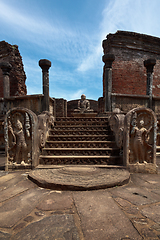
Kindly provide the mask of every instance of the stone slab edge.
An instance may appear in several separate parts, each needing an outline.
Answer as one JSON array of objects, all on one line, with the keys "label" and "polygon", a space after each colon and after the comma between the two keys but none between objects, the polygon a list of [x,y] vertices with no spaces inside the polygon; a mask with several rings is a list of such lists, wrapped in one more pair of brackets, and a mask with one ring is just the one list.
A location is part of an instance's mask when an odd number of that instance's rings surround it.
[{"label": "stone slab edge", "polygon": [[121,186],[127,184],[129,182],[130,178],[130,174],[128,174],[128,176],[123,179],[117,180],[114,182],[109,183],[105,184],[106,183],[98,184],[96,186],[96,182],[94,186],[79,186],[72,184],[65,184],[65,181],[64,184],[52,183],[54,182],[47,181],[41,178],[40,178],[33,173],[32,172],[28,174],[28,179],[29,179],[35,183],[40,187],[55,190],[62,190],[77,191],[81,191],[94,190],[110,188],[117,186]]}]

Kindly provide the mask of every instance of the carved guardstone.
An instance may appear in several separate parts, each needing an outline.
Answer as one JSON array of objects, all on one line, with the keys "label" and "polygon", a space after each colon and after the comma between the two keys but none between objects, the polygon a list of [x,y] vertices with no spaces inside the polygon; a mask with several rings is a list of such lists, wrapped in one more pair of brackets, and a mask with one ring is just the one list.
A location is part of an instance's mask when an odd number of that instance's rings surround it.
[{"label": "carved guardstone", "polygon": [[6,162],[5,166],[6,170],[10,169],[19,168],[32,168],[38,165],[39,148],[38,143],[38,120],[36,115],[32,111],[25,108],[14,108],[7,112],[5,119],[4,129],[5,145],[6,158]]},{"label": "carved guardstone", "polygon": [[127,113],[124,120],[124,130],[123,153],[123,161],[125,166],[132,172],[157,173],[156,156],[156,139],[157,123],[157,119],[155,114],[151,109],[145,108],[135,108]]},{"label": "carved guardstone", "polygon": [[125,115],[121,113],[120,109],[115,109],[115,111],[114,111],[109,119],[109,124],[112,131],[114,132],[116,144],[118,148],[122,149],[123,147],[123,135],[124,123],[124,119]]},{"label": "carved guardstone", "polygon": [[41,149],[46,146],[45,145],[47,138],[49,134],[49,131],[54,124],[55,119],[52,114],[47,111],[45,111],[43,112],[39,115],[38,116],[38,144],[40,149]]}]

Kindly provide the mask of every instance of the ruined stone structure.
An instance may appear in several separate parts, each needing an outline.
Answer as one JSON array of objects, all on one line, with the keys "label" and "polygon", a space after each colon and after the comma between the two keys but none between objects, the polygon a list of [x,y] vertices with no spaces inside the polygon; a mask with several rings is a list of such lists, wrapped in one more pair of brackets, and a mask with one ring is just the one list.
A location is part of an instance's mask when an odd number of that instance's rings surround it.
[{"label": "ruined stone structure", "polygon": [[[154,70],[153,93],[154,96],[159,96],[160,94],[159,76],[160,72],[160,39],[155,37],[150,36],[131,32],[118,31],[114,34],[107,35],[107,39],[104,40],[103,43],[104,54],[111,53],[109,54],[114,54],[115,58],[112,68],[113,73],[112,80],[112,93],[126,94],[139,95],[146,95],[146,70],[144,66],[144,60],[150,59],[156,59],[156,64]],[[104,79],[103,82],[105,84]],[[105,92],[105,85],[104,90]]]},{"label": "ruined stone structure", "polygon": [[[114,34],[109,34],[103,42],[104,55],[103,58],[104,64],[105,62],[103,73],[103,98],[99,98],[99,111],[102,112],[108,111],[112,111],[116,108],[120,108],[122,111],[127,112],[135,107],[151,107],[157,114],[159,110],[160,90],[159,80],[160,72],[159,68],[160,64],[160,39],[155,37],[150,36],[131,32],[118,31]],[[111,103],[106,107],[104,109],[104,98],[106,98],[106,101]],[[149,74],[150,76],[150,82],[149,79]]]},{"label": "ruined stone structure", "polygon": [[[108,35],[106,40],[103,41],[104,54],[102,58],[104,63],[103,82],[103,96],[98,101],[94,100],[88,100],[83,93],[80,99],[68,101],[62,98],[58,99],[49,97],[49,69],[52,63],[46,59],[40,59],[39,64],[42,70],[43,94],[31,96],[26,95],[25,89],[25,74],[23,74],[23,64],[18,51],[18,47],[2,42],[3,48],[0,61],[0,67],[2,75],[1,80],[3,83],[3,98],[0,99],[0,141],[1,149],[4,148],[4,140],[3,136],[5,136],[6,169],[21,168],[33,168],[40,164],[46,165],[67,164],[80,164],[125,165],[130,171],[143,172],[157,172],[155,157],[156,155],[156,126],[158,114],[160,110],[159,81],[160,39],[141,34],[119,31],[117,33]],[[22,69],[23,80],[19,81],[15,74],[16,64],[18,69]],[[8,48],[8,55],[4,54],[6,45]],[[160,125],[158,122],[158,136],[160,136]],[[12,79],[17,79],[16,85]],[[16,93],[14,88],[18,88]],[[6,115],[5,122],[3,116]],[[4,127],[5,135],[3,132]]]},{"label": "ruined stone structure", "polygon": [[[2,62],[6,62],[10,63],[12,67],[10,73],[10,96],[22,96],[27,94],[27,91],[25,83],[26,79],[26,77],[23,66],[22,59],[22,58],[19,52],[18,47],[17,45],[11,45],[8,43],[4,41],[1,41],[0,44],[0,63]],[[4,97],[3,90],[3,73],[1,69],[0,70],[0,97]]]}]

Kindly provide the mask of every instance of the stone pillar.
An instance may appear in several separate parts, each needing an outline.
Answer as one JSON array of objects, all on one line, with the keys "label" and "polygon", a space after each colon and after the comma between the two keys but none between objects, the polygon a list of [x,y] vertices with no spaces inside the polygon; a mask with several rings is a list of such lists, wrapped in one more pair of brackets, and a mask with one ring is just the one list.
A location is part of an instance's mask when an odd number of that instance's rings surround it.
[{"label": "stone pillar", "polygon": [[105,106],[104,111],[107,112],[107,111],[111,112],[112,108],[111,96],[112,92],[112,64],[115,59],[115,58],[114,54],[104,54],[102,58],[102,60],[105,64],[105,80],[104,78],[105,86]]},{"label": "stone pillar", "polygon": [[39,66],[42,68],[43,78],[43,92],[44,96],[43,101],[42,111],[49,111],[49,69],[51,66],[51,62],[49,60],[45,59],[41,59],[39,62]]},{"label": "stone pillar", "polygon": [[9,77],[10,71],[12,67],[12,65],[10,63],[6,62],[1,62],[0,65],[1,70],[2,68],[3,76],[3,97],[5,98],[10,97],[10,81]]},{"label": "stone pillar", "polygon": [[147,73],[147,84],[146,95],[149,95],[149,102],[148,107],[151,108],[152,108],[152,96],[153,80],[153,70],[154,66],[156,63],[156,59],[149,59],[144,61],[144,66],[146,67]]}]

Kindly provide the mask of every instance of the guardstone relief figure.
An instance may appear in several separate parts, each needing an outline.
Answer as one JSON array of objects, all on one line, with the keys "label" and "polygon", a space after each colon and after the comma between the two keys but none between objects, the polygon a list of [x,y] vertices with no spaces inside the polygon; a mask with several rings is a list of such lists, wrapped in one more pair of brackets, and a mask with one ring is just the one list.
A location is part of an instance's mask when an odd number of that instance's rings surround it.
[{"label": "guardstone relief figure", "polygon": [[8,126],[9,146],[9,150],[8,148],[9,156],[9,160],[14,164],[22,164],[24,165],[29,163],[29,151],[30,145],[28,141],[31,136],[30,131],[31,125],[30,127],[30,122],[29,117],[27,113],[23,114],[19,113],[16,112],[16,113],[10,116],[8,122]]},{"label": "guardstone relief figure", "polygon": [[81,96],[81,100],[78,101],[78,109],[75,109],[74,112],[81,113],[86,113],[93,112],[93,109],[90,109],[90,104],[89,100],[87,100],[85,95],[83,93]]},{"label": "guardstone relief figure", "polygon": [[[130,158],[131,158],[133,162],[141,163],[150,162],[152,157],[152,146],[153,145],[149,144],[151,136],[150,133],[152,128],[152,124],[148,129],[144,126],[145,124],[144,120],[140,117],[139,117],[137,122],[137,114],[134,114],[134,116],[131,123],[131,131],[130,135],[131,139],[130,140],[130,156],[131,154]],[[136,123],[138,122],[139,124]]]},{"label": "guardstone relief figure", "polygon": [[49,131],[54,124],[55,119],[54,119],[53,115],[46,111],[42,112],[39,116],[38,114],[38,133],[39,145],[40,149],[45,146],[46,141],[49,133]]},{"label": "guardstone relief figure", "polygon": [[109,123],[110,127],[113,132],[115,136],[115,139],[117,147],[121,149],[122,151],[123,147],[123,135],[124,123],[124,119],[125,115],[121,113],[121,110],[119,109],[115,109],[109,119]]}]

